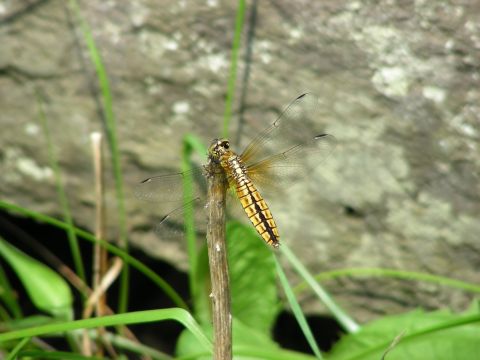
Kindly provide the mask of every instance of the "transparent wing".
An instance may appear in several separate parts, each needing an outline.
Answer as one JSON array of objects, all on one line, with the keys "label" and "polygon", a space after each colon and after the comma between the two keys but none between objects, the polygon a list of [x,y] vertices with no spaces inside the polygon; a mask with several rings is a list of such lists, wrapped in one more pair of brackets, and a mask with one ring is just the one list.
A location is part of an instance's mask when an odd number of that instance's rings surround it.
[{"label": "transparent wing", "polygon": [[331,135],[322,133],[320,128],[320,105],[317,97],[307,93],[296,98],[283,112],[272,125],[253,139],[241,156],[247,167],[250,178],[260,185],[269,184],[277,187],[281,184],[292,182],[301,177],[305,176],[307,171],[317,166],[329,156],[335,148],[337,140]]},{"label": "transparent wing", "polygon": [[[139,183],[134,190],[135,196],[139,199],[153,203],[154,207],[151,211],[154,215],[154,219],[152,219],[152,227],[159,238],[168,241],[180,241],[185,239],[186,231],[185,225],[188,218],[193,219],[195,230],[199,238],[206,235],[206,219],[205,208],[206,180],[203,167],[196,167],[188,172],[160,175],[148,178]],[[230,189],[228,193],[233,196],[228,196],[229,200],[229,213],[236,217],[243,216],[240,204],[230,204],[238,202],[234,191]]]},{"label": "transparent wing", "polygon": [[183,239],[185,235],[185,217],[192,216],[198,233],[203,233],[205,220],[204,205],[206,186],[203,167],[197,167],[189,171],[181,173],[168,174],[151,177],[144,180],[135,187],[134,193],[137,198],[143,200],[156,204],[152,211],[155,215],[156,220],[152,220],[155,225],[155,231],[159,237],[163,240],[175,241]]},{"label": "transparent wing", "polygon": [[[166,174],[150,177],[140,182],[135,188],[135,196],[142,200],[153,202],[163,202],[172,203],[185,201],[188,202],[204,193],[206,188],[203,171],[204,173],[203,167],[196,167],[191,170],[181,173]],[[192,194],[184,197],[184,188],[188,188],[192,189]]]},{"label": "transparent wing", "polygon": [[310,171],[317,166],[329,156],[335,148],[337,142],[334,136],[326,134],[321,134],[310,139],[307,143],[295,145],[283,152],[266,158],[248,167],[248,173],[251,179],[260,186],[265,185],[273,186],[276,189],[282,186],[298,181],[308,175],[308,171]]}]

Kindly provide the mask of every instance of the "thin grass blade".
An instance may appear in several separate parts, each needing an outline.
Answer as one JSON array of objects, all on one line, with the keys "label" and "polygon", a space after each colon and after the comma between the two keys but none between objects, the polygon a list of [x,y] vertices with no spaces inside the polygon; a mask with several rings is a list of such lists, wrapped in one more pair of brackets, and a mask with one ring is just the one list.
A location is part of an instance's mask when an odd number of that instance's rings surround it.
[{"label": "thin grass blade", "polygon": [[81,279],[86,282],[85,270],[83,264],[82,256],[76,235],[74,231],[72,231],[73,221],[68,200],[66,193],[61,171],[59,166],[58,157],[55,151],[48,124],[48,120],[46,116],[42,100],[38,97],[39,117],[47,144],[49,163],[54,173],[57,190],[57,194],[63,214],[64,220],[67,224],[71,225],[67,231],[67,234],[76,272]]},{"label": "thin grass blade", "polygon": [[317,282],[314,277],[291,251],[285,244],[280,248],[283,254],[302,278],[306,281],[319,298],[325,305],[336,319],[348,333],[354,333],[359,331],[360,327],[334,300]]},{"label": "thin grass blade", "polygon": [[0,334],[0,344],[3,342],[27,337],[40,336],[55,333],[61,333],[76,330],[121,325],[137,324],[171,320],[177,321],[187,328],[195,337],[203,349],[210,352],[212,351],[212,343],[206,336],[189,312],[183,309],[177,308],[168,308],[170,309],[149,310],[87,319],[66,322],[62,322],[4,333]]},{"label": "thin grass blade", "polygon": [[222,136],[226,138],[228,137],[230,120],[232,111],[232,105],[234,97],[237,76],[238,60],[238,54],[240,47],[241,33],[242,35],[244,21],[245,9],[245,0],[239,0],[237,9],[235,26],[235,30],[231,53],[231,58],[229,75],[226,100],[225,103],[225,107],[223,123],[223,129]]},{"label": "thin grass blade", "polygon": [[298,323],[306,339],[315,355],[317,359],[323,359],[322,355],[315,340],[312,332],[301,309],[299,304],[296,299],[292,289],[282,268],[277,259],[275,258],[276,267],[280,282],[283,288],[286,295],[291,308]]},{"label": "thin grass blade", "polygon": [[[77,18],[81,28],[85,43],[88,49],[91,62],[94,65],[101,93],[101,97],[103,108],[106,132],[110,149],[112,165],[114,174],[119,228],[119,241],[122,245],[125,251],[128,251],[125,200],[123,185],[123,179],[117,135],[116,126],[116,122],[113,110],[111,91],[107,74],[101,55],[97,47],[90,28],[88,24],[82,15],[77,0],[70,0],[70,4]],[[122,273],[119,300],[119,312],[126,312],[128,305],[129,271],[128,266],[124,266]]]}]

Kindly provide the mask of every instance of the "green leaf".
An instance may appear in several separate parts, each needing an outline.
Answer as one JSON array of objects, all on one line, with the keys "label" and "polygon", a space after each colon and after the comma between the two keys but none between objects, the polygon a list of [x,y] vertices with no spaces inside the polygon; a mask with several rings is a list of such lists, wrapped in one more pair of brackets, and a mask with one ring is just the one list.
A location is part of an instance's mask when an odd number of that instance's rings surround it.
[{"label": "green leaf", "polygon": [[[22,318],[22,311],[14,295],[14,292],[11,286],[10,282],[5,273],[0,263],[0,299],[13,316],[15,318]],[[0,319],[7,320],[11,315],[3,313],[3,308],[0,308]]]},{"label": "green leaf", "polygon": [[0,238],[0,255],[10,264],[23,284],[30,298],[35,306],[39,309],[55,316],[66,316],[70,314],[70,310],[72,303],[72,295],[69,287],[62,277],[45,265],[32,258]]},{"label": "green leaf", "polygon": [[234,318],[233,323],[232,335],[233,337],[233,346],[234,350],[238,347],[248,346],[251,347],[265,349],[272,349],[276,350],[280,347],[271,339],[270,334],[265,334],[255,328],[250,327],[244,324],[239,320]]},{"label": "green leaf", "polygon": [[275,265],[272,251],[258,235],[252,226],[233,221],[227,223],[227,239],[232,301],[232,314],[244,324],[264,334],[269,335],[278,312],[278,295],[277,291]]},{"label": "green leaf", "polygon": [[[232,324],[233,326],[233,351],[234,359],[239,360],[256,360],[260,359],[281,360],[312,360],[316,358],[309,355],[283,349],[279,347],[276,343],[271,340],[270,336],[261,333],[255,329],[242,324],[238,319],[233,318]],[[188,332],[184,331],[181,335],[177,344],[176,356],[183,359],[207,360],[211,360],[211,354],[201,350],[198,341]],[[208,325],[204,325],[204,332],[211,335],[213,329]]]},{"label": "green leaf", "polygon": [[[92,243],[98,243],[111,253],[120,257],[126,262],[138,270],[148,278],[157,286],[165,292],[176,305],[185,309],[189,309],[187,305],[180,296],[167,282],[151,269],[135,258],[129,255],[129,254],[104,240],[98,239],[90,233],[74,227],[75,233],[80,237]],[[5,209],[10,212],[19,214],[64,230],[70,229],[70,225],[51,217],[19,206],[11,203],[5,202],[0,200],[0,209]]]},{"label": "green leaf", "polygon": [[[201,349],[198,341],[193,335],[193,334],[185,329],[180,335],[177,341],[175,353],[176,357],[200,360],[208,360],[212,358],[211,353]],[[210,339],[212,339],[212,326],[208,324],[202,324],[201,327],[204,334]]]},{"label": "green leaf", "polygon": [[[254,348],[268,349],[277,351],[279,349],[278,345],[271,340],[269,336],[265,335],[253,328],[247,326],[237,319],[233,318],[232,322],[233,352],[237,346],[244,350],[245,347]],[[184,331],[181,335],[177,344],[176,355],[180,357],[183,356],[200,360],[204,360],[211,359],[211,355],[205,352],[199,352],[199,345],[197,340],[193,337],[191,333]],[[212,326],[206,324],[202,327],[205,333],[212,337]],[[246,359],[248,358],[235,356],[235,359]]]},{"label": "green leaf", "polygon": [[[275,343],[270,338],[270,330],[278,312],[278,296],[277,292],[275,266],[271,250],[257,234],[251,226],[232,221],[227,223],[227,240],[229,263],[233,321],[233,340],[234,350],[238,345],[246,353],[252,353],[254,349],[270,349],[274,357],[280,351]],[[196,359],[211,359],[211,355],[200,351],[197,343],[190,333],[184,331],[178,340],[176,355]],[[199,288],[205,289],[204,299],[208,299],[209,274],[202,268],[197,272],[199,283]],[[198,318],[205,320],[205,314],[199,314],[199,310],[204,312],[206,308],[210,309],[210,302],[201,307],[196,308]],[[202,321],[204,332],[211,335],[213,331],[209,322]],[[196,264],[209,264],[205,259],[200,261]],[[239,359],[248,359],[254,357],[241,357],[235,356]],[[196,304],[200,303],[197,299]]]},{"label": "green leaf", "polygon": [[445,311],[426,313],[422,309],[404,314],[385,317],[364,326],[358,333],[347,335],[340,340],[328,356],[329,360],[341,359],[346,360],[379,360],[392,342],[399,334],[405,333],[394,348],[390,350],[386,358],[387,360],[416,359],[429,360],[476,359],[480,353],[480,314],[466,315],[461,316]]}]

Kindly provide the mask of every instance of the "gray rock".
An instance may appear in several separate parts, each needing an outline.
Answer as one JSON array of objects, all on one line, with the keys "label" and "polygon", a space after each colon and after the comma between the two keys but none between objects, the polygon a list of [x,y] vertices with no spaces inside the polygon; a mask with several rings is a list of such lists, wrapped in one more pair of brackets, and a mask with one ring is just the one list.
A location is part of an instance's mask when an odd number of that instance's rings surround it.
[{"label": "gray rock", "polygon": [[[242,144],[275,119],[283,107],[305,90],[316,93],[323,104],[318,122],[338,140],[337,151],[311,173],[308,185],[270,199],[285,241],[314,273],[346,267],[383,267],[431,273],[474,282],[480,265],[480,221],[479,91],[480,67],[480,4],[476,2],[443,2],[277,1],[257,3],[255,22],[246,25],[238,77],[237,98],[233,120],[231,134],[239,134]],[[179,169],[182,136],[194,132],[207,142],[220,134],[236,8],[229,2],[159,2],[146,0],[141,2],[103,1],[82,2],[82,9],[106,64],[112,92],[124,175],[130,240],[135,245],[184,269],[187,263],[184,242],[161,241],[149,230],[160,216],[131,194],[136,183],[146,177]],[[51,215],[60,216],[54,180],[39,119],[36,92],[41,92],[76,224],[93,229],[94,199],[89,133],[103,129],[97,81],[77,26],[61,1],[0,1],[0,126],[0,170],[3,174],[0,189],[2,199]],[[418,306],[464,308],[473,297],[466,293],[421,283],[380,278],[341,280],[326,285],[357,318],[365,320],[379,312],[394,312]],[[115,205],[112,176],[107,177],[111,238],[115,238]],[[308,302],[307,307],[319,311],[317,300]]]}]

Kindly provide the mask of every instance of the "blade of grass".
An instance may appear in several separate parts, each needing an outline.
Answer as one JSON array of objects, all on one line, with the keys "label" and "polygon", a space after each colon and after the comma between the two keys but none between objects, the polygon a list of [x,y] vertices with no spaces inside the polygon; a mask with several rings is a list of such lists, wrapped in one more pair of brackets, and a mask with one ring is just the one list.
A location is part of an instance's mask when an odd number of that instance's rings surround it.
[{"label": "blade of grass", "polygon": [[188,171],[192,168],[191,163],[191,157],[194,152],[196,152],[201,155],[206,155],[207,151],[204,145],[195,135],[188,134],[183,138],[182,155],[182,172],[187,174],[183,180],[183,191],[185,212],[184,213],[184,219],[186,235],[188,257],[189,261],[189,288],[192,299],[197,299],[197,262],[198,258],[193,207],[191,200],[194,196],[193,191],[193,179],[188,175]]},{"label": "blade of grass", "polygon": [[30,328],[0,334],[0,343],[11,340],[27,337],[38,336],[55,333],[60,333],[80,329],[85,329],[121,325],[137,324],[169,320],[174,320],[182,324],[192,333],[203,348],[211,353],[212,349],[212,343],[208,339],[194,319],[186,310],[179,308],[170,308],[168,309],[148,310],[101,317],[65,322],[61,322]]},{"label": "blade of grass", "polygon": [[[165,360],[172,360],[173,357],[163,353],[158,350],[154,348],[132,340],[127,338],[123,336],[116,335],[110,332],[101,335],[101,338],[104,339],[113,345],[118,349],[128,350],[129,351],[141,355],[145,357],[151,357],[152,359]],[[100,339],[96,331],[90,331],[89,334],[93,339]]]},{"label": "blade of grass", "polygon": [[245,49],[242,62],[245,66],[242,70],[242,75],[238,86],[241,90],[240,91],[238,105],[239,106],[238,113],[238,126],[236,130],[234,145],[239,148],[245,122],[245,114],[247,94],[249,93],[249,82],[252,65],[252,61],[255,38],[255,34],[257,23],[259,0],[253,0],[250,4],[246,22],[246,27],[247,29],[245,37]]},{"label": "blade of grass", "polygon": [[229,126],[231,117],[233,98],[234,98],[236,81],[237,77],[238,58],[238,54],[240,46],[241,34],[243,29],[245,10],[245,0],[239,0],[236,15],[235,30],[231,53],[231,58],[229,75],[224,115],[223,124],[223,128],[222,137],[228,137],[229,131]]},{"label": "blade of grass", "polygon": [[323,359],[320,351],[309,326],[299,304],[296,299],[292,289],[283,270],[276,257],[275,256],[275,261],[277,273],[279,277],[280,282],[283,288],[288,301],[296,319],[306,339],[315,355],[317,359]]},{"label": "blade of grass", "polygon": [[31,338],[30,337],[26,337],[22,339],[21,339],[12,350],[5,359],[6,360],[13,360],[17,359],[17,356],[23,347],[27,345]]},{"label": "blade of grass", "polygon": [[354,333],[358,331],[360,327],[334,300],[318,283],[305,267],[286,245],[282,245],[281,250],[283,254],[302,278],[304,279],[341,325],[348,333]]},{"label": "blade of grass", "polygon": [[[70,5],[76,15],[82,31],[85,42],[89,52],[90,59],[94,65],[101,92],[106,132],[110,149],[115,182],[115,186],[117,202],[117,208],[119,227],[119,242],[123,247],[125,251],[128,251],[127,233],[126,220],[125,201],[123,186],[123,179],[117,138],[116,123],[112,103],[112,96],[108,78],[103,61],[94,39],[90,28],[81,13],[80,9],[76,0],[70,0]],[[128,305],[129,269],[125,266],[122,272],[121,282],[118,306],[118,312],[126,312]]]},{"label": "blade of grass", "polygon": [[[44,108],[44,104],[38,95],[37,101],[39,112],[39,117],[47,144],[49,164],[53,171],[57,189],[57,194],[63,214],[64,221],[73,227],[73,221],[67,196],[66,195],[64,184],[61,172],[57,155],[55,151],[48,124],[48,120]],[[76,273],[84,282],[86,281],[85,270],[83,264],[82,257],[78,241],[74,232],[70,230],[67,230],[67,235],[69,242],[70,249],[74,263]]]},{"label": "blade of grass", "polygon": [[11,316],[8,312],[6,308],[0,303],[0,321],[3,322],[9,321],[11,320]]},{"label": "blade of grass", "polygon": [[[151,280],[161,289],[165,292],[176,305],[185,309],[188,309],[187,304],[183,301],[178,293],[164,280],[148,267],[121,249],[103,240],[97,239],[91,234],[83,230],[73,227],[72,226],[73,231],[80,237],[93,243],[97,242],[111,253],[121,257],[124,261],[138,270]],[[61,221],[43,214],[32,211],[10,203],[5,202],[0,200],[0,209],[5,209],[28,217],[61,229],[68,230],[71,226]]]},{"label": "blade of grass", "polygon": [[55,359],[66,360],[101,360],[105,358],[90,356],[86,356],[78,354],[71,352],[53,351],[37,350],[28,350],[26,351],[22,351],[19,355],[18,359],[24,359],[29,358],[33,359],[37,358],[42,359],[47,359],[51,360]]},{"label": "blade of grass", "polygon": [[[459,280],[446,277],[418,272],[384,268],[347,268],[323,272],[314,276],[317,281],[322,281],[342,277],[351,276],[349,277],[373,276],[397,278],[408,280],[422,281],[435,283],[439,285],[449,286],[455,288],[475,293],[480,293],[480,286]],[[295,289],[295,291],[301,291],[307,287],[307,283],[301,283]]]}]

